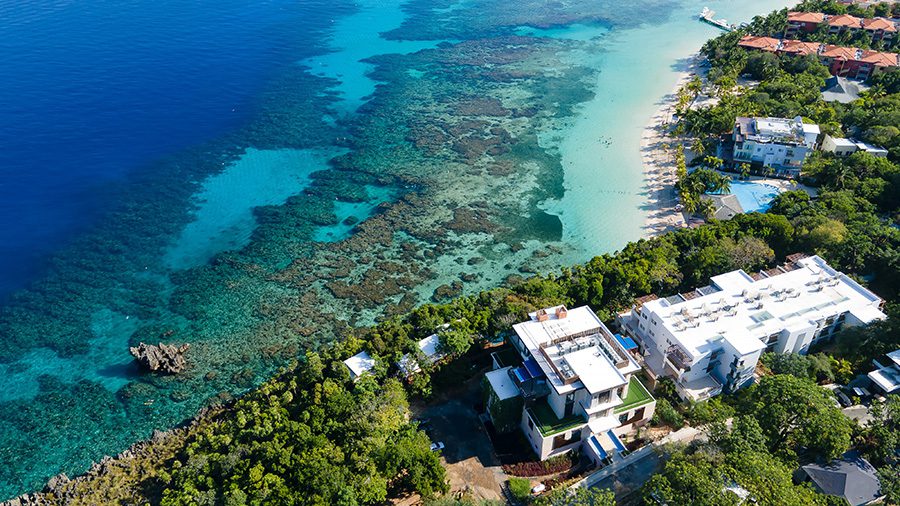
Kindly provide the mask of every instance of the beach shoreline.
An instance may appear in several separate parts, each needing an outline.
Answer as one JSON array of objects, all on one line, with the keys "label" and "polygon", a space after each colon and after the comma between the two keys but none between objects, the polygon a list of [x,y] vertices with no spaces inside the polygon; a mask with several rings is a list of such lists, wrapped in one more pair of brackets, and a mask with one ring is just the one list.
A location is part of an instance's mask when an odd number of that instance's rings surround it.
[{"label": "beach shoreline", "polygon": [[659,102],[659,106],[642,131],[640,146],[645,192],[648,196],[646,205],[648,212],[643,229],[642,238],[651,238],[679,228],[687,227],[688,223],[682,211],[675,210],[678,203],[674,190],[677,179],[673,150],[676,141],[670,138],[668,134],[675,111],[678,90],[690,81],[695,75],[699,75],[701,58],[698,52],[687,57],[685,67],[678,72],[676,82],[670,93],[663,96]]}]

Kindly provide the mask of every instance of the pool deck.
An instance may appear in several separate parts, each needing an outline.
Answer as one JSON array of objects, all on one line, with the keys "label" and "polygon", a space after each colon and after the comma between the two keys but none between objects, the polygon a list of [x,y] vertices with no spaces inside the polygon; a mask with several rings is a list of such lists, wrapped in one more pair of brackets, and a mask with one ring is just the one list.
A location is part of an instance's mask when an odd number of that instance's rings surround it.
[{"label": "pool deck", "polygon": [[[758,176],[750,176],[742,181],[770,185],[778,189],[779,193],[796,190],[801,190],[805,192],[811,197],[817,197],[817,189],[797,183],[796,181]],[[738,181],[738,175],[732,172],[719,171],[720,174],[731,177],[733,180]]]}]

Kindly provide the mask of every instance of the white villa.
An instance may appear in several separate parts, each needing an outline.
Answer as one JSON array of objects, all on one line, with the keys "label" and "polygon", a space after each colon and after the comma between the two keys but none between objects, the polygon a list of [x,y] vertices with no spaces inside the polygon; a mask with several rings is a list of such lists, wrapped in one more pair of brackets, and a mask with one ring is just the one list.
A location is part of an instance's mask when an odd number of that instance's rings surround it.
[{"label": "white villa", "polygon": [[751,275],[739,270],[711,277],[711,284],[688,293],[644,301],[619,317],[620,326],[639,342],[648,372],[657,378],[665,376],[674,379],[680,397],[699,401],[714,396],[723,391],[731,392],[751,382],[760,355],[765,351],[781,353],[806,353],[812,343],[827,338],[845,326],[861,326],[887,317],[881,310],[883,300],[844,274],[836,271],[818,256],[792,255],[786,265]]},{"label": "white villa", "polygon": [[873,361],[877,369],[868,373],[868,377],[877,388],[878,390],[886,395],[900,393],[900,348],[883,356]]},{"label": "white villa", "polygon": [[[511,340],[518,355],[516,365],[499,368],[485,375],[490,388],[487,406],[496,427],[503,425],[522,430],[536,453],[542,460],[581,447],[595,462],[603,463],[626,451],[619,437],[648,422],[654,412],[655,400],[634,375],[641,368],[627,349],[637,347],[631,339],[612,334],[588,306],[571,309],[558,306],[531,313],[529,320],[515,325]],[[498,419],[505,412],[506,423]]]},{"label": "white villa", "polygon": [[737,117],[732,136],[734,142],[733,159],[735,163],[757,163],[783,173],[794,176],[798,175],[809,152],[814,150],[820,130],[818,125],[804,123],[799,116],[793,119],[773,118],[759,118]]},{"label": "white villa", "polygon": [[[440,339],[438,334],[433,334],[417,342],[420,359],[424,361],[429,365],[444,358],[445,354],[439,351]],[[397,363],[398,368],[405,377],[422,371],[418,360],[415,354],[405,354]],[[449,325],[444,326],[449,328]]]},{"label": "white villa", "polygon": [[351,377],[354,381],[358,380],[361,376],[370,372],[375,366],[375,361],[368,352],[364,351],[359,353],[343,361],[343,362],[350,372]]},{"label": "white villa", "polygon": [[821,150],[825,152],[830,152],[842,157],[848,156],[857,151],[864,151],[877,157],[886,158],[889,151],[881,147],[870,145],[853,139],[834,137],[826,134],[821,144]]}]

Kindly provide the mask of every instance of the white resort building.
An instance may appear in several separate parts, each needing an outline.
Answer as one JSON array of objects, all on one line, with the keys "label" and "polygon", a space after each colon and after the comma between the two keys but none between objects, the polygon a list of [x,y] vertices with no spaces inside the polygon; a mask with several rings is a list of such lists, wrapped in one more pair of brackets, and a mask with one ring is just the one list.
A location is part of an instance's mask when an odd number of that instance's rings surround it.
[{"label": "white resort building", "polygon": [[735,123],[732,138],[734,144],[732,156],[735,163],[755,163],[770,167],[783,174],[793,176],[798,175],[809,152],[814,151],[820,130],[817,124],[805,124],[799,116],[793,119],[773,118],[758,118],[738,117]]},{"label": "white resort building", "polygon": [[821,150],[824,152],[830,152],[842,157],[848,156],[858,151],[864,151],[876,157],[885,158],[888,154],[888,150],[881,147],[870,145],[860,141],[853,139],[834,137],[826,134],[821,144]]},{"label": "white resort building", "polygon": [[619,315],[619,322],[623,330],[639,342],[648,372],[655,378],[672,377],[680,397],[693,400],[707,399],[723,391],[732,392],[751,382],[760,356],[763,352],[790,353],[806,353],[811,345],[821,339],[826,339],[845,326],[861,326],[886,317],[881,310],[883,300],[847,276],[833,269],[819,256],[792,255],[785,265],[751,275],[739,270],[711,277],[711,284],[688,293],[663,298],[645,297],[631,311]]},{"label": "white resort building", "polygon": [[571,309],[559,306],[530,313],[530,320],[515,325],[511,340],[516,352],[503,363],[495,356],[495,370],[486,375],[486,407],[498,432],[522,429],[535,452],[542,460],[580,447],[597,463],[604,463],[627,451],[619,437],[648,422],[655,408],[655,400],[634,375],[641,368],[628,351],[637,347],[633,340],[611,333],[588,306]]},{"label": "white resort building", "polygon": [[868,373],[868,377],[879,393],[888,394],[895,394],[900,393],[900,349],[898,349],[872,361],[877,369]]}]

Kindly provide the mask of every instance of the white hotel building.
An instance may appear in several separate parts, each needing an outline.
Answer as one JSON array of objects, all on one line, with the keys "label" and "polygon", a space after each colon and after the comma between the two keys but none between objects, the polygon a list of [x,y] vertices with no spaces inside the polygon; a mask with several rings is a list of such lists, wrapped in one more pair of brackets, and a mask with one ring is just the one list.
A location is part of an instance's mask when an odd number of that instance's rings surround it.
[{"label": "white hotel building", "polygon": [[723,391],[731,392],[751,382],[759,358],[763,352],[790,353],[806,353],[812,343],[829,337],[844,326],[860,326],[885,318],[882,299],[847,276],[833,269],[819,256],[793,255],[785,265],[751,275],[739,270],[713,277],[710,285],[685,294],[647,301],[618,316],[622,328],[639,342],[647,368],[655,376],[672,378],[681,397],[694,400],[706,399]]},{"label": "white hotel building", "polygon": [[815,149],[818,136],[820,132],[818,125],[804,123],[799,116],[793,119],[775,118],[759,118],[737,117],[732,136],[734,144],[732,156],[735,163],[756,163],[772,168],[785,175],[798,176],[808,154]]},{"label": "white hotel building", "polygon": [[641,369],[628,349],[637,349],[632,340],[612,333],[588,306],[571,309],[558,306],[531,313],[528,321],[513,325],[514,333],[510,339],[518,354],[516,362],[522,364],[499,368],[486,375],[496,400],[501,402],[522,396],[519,425],[535,452],[542,460],[580,447],[598,463],[605,463],[626,451],[619,437],[648,422],[653,415],[655,400],[633,374]]}]

